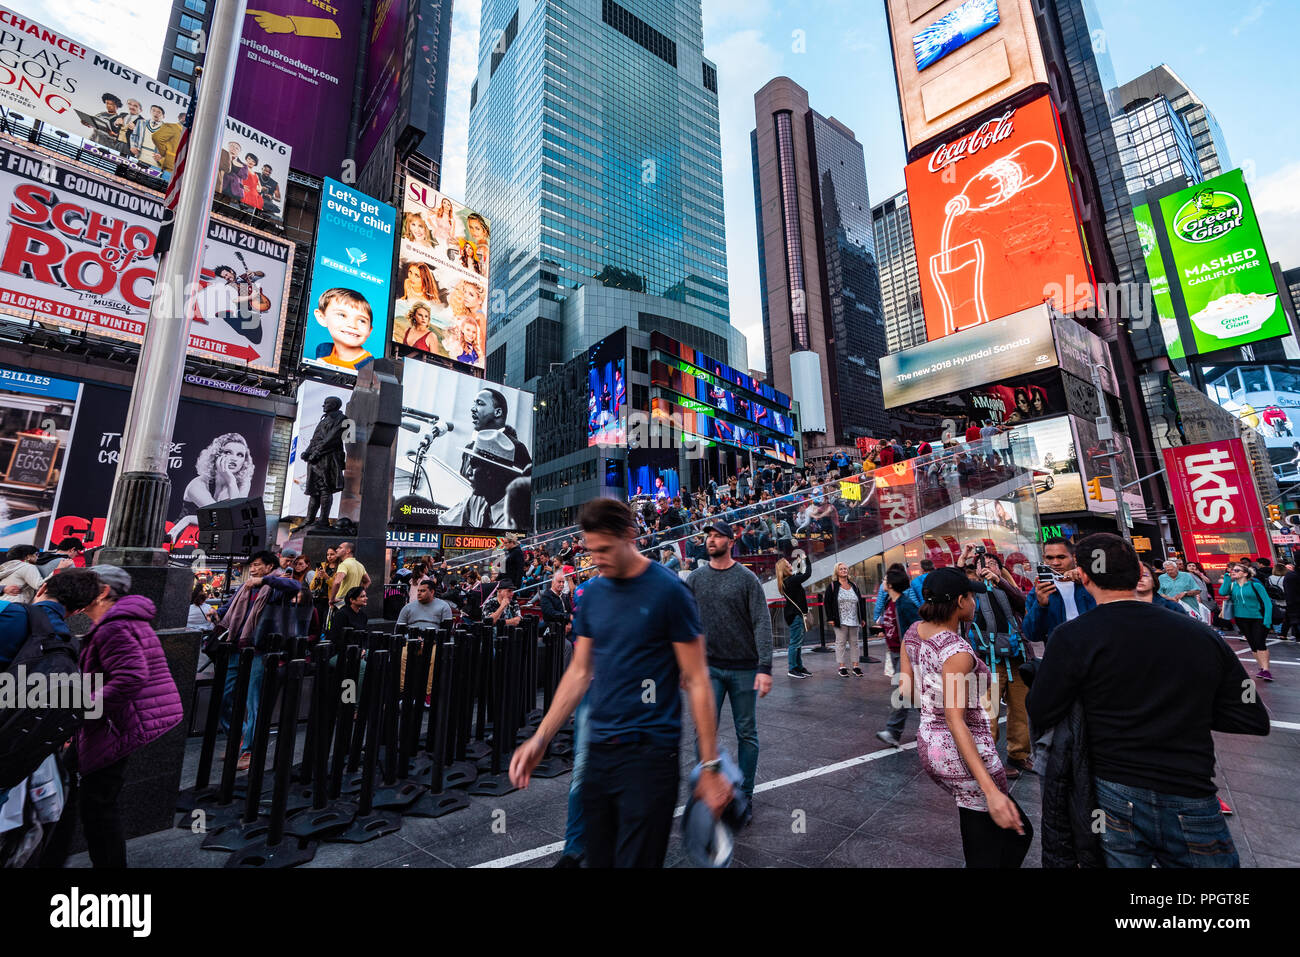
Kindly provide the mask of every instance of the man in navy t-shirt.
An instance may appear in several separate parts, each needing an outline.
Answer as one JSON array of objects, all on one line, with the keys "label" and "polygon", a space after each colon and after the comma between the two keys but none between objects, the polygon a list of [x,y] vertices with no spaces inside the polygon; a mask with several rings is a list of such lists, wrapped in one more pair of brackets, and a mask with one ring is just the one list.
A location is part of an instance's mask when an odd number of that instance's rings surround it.
[{"label": "man in navy t-shirt", "polygon": [[680,768],[681,706],[679,687],[687,693],[698,734],[702,766],[695,793],[717,816],[731,799],[731,785],[722,774],[717,755],[715,710],[699,613],[693,596],[676,575],[642,556],[635,547],[637,528],[632,510],[623,502],[602,498],[587,503],[580,517],[587,550],[602,576],[587,583],[575,615],[573,634],[577,636],[572,661],[536,734],[515,751],[510,768],[511,783],[524,788],[551,740],[586,694],[589,711],[588,751],[582,797],[585,820],[586,863],[590,867],[661,867],[665,856],[677,798]]}]

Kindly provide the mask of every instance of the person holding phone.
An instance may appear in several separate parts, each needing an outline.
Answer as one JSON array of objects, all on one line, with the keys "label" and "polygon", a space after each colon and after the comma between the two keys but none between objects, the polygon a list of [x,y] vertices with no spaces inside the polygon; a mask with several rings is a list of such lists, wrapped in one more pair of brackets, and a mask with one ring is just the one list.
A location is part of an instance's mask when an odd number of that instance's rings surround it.
[{"label": "person holding phone", "polygon": [[1075,561],[1073,546],[1061,536],[1047,539],[1043,547],[1043,563],[1039,565],[1036,584],[1021,629],[1022,636],[1033,645],[1036,658],[1043,658],[1048,637],[1057,626],[1072,620],[1096,607],[1096,602],[1088,591],[1078,586],[1079,576]]}]

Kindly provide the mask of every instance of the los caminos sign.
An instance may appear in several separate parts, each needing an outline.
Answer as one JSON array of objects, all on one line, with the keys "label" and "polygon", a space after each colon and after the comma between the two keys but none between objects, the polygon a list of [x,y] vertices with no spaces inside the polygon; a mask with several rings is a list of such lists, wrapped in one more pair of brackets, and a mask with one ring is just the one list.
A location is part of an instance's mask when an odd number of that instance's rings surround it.
[{"label": "los caminos sign", "polygon": [[1242,440],[1235,438],[1164,450],[1165,464],[1185,552],[1188,559],[1212,567],[1222,568],[1231,560],[1246,555],[1257,556],[1270,554],[1269,537]]}]

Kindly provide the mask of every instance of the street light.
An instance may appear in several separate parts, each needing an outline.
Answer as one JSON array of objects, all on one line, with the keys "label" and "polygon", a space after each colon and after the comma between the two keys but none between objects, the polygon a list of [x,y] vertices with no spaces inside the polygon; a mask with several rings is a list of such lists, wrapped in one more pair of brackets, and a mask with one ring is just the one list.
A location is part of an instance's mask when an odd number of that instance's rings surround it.
[{"label": "street light", "polygon": [[533,498],[533,517],[532,530],[535,535],[538,530],[537,516],[539,504],[544,502],[560,504],[560,500],[548,498]]}]

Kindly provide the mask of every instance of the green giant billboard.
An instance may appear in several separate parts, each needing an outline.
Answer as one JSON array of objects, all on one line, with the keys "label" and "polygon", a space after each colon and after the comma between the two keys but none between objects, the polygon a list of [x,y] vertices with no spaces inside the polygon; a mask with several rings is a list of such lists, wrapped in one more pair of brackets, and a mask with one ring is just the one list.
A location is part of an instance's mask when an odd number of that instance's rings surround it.
[{"label": "green giant billboard", "polygon": [[1287,335],[1290,330],[1242,171],[1234,170],[1166,196],[1146,209],[1140,206],[1134,209],[1140,234],[1144,229],[1157,235],[1144,236],[1143,245],[1158,310],[1161,316],[1177,314],[1192,335],[1192,343],[1166,337],[1173,353],[1203,354]]}]

